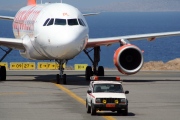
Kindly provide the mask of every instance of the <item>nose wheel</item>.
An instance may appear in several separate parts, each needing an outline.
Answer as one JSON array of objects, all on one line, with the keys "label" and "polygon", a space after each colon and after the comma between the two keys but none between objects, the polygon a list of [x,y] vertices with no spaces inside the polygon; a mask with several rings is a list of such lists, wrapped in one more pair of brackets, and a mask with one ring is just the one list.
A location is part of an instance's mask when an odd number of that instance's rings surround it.
[{"label": "nose wheel", "polygon": [[55,83],[60,84],[62,80],[63,85],[64,84],[66,84],[66,74],[63,74],[61,78],[59,74],[57,74],[56,77],[57,82]]},{"label": "nose wheel", "polygon": [[64,70],[63,65],[65,62],[61,60],[56,60],[57,63],[58,61],[60,74],[57,74],[56,77],[56,83],[59,84],[61,83],[61,80],[63,84],[64,84],[68,83],[66,81],[66,74],[63,74]]}]

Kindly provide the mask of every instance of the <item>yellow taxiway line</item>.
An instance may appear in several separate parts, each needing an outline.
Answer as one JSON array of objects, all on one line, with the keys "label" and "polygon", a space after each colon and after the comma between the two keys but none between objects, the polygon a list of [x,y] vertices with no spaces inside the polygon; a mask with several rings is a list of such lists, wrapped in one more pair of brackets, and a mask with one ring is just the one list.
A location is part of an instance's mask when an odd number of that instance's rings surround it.
[{"label": "yellow taxiway line", "polygon": [[[63,86],[59,84],[55,84],[58,88],[65,92],[70,96],[79,102],[84,105],[86,105],[86,104],[85,100],[84,100],[68,89]],[[116,119],[110,116],[101,116],[107,120],[116,120]]]}]

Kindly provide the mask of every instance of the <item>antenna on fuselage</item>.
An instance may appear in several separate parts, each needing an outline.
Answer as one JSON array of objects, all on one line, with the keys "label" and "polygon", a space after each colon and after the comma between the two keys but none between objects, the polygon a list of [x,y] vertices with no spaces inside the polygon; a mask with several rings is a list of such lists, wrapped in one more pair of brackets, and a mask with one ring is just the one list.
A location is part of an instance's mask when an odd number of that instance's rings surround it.
[{"label": "antenna on fuselage", "polygon": [[62,0],[61,0],[61,2],[62,4]]},{"label": "antenna on fuselage", "polygon": [[42,0],[41,0],[41,4],[42,4]]}]

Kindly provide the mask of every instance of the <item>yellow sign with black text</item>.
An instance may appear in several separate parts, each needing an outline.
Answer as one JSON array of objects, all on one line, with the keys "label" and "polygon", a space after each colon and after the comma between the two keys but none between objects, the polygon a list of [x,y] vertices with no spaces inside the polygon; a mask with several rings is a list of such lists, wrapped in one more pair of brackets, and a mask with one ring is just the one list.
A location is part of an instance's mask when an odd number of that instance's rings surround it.
[{"label": "yellow sign with black text", "polygon": [[89,65],[87,64],[75,64],[74,66],[75,70],[86,70],[86,67]]},{"label": "yellow sign with black text", "polygon": [[24,62],[23,65],[23,70],[35,70],[36,69],[36,65],[35,62]]},{"label": "yellow sign with black text", "polygon": [[[53,62],[38,62],[38,66],[37,69],[40,70],[58,70],[59,66],[57,63]],[[63,67],[64,68],[67,66],[64,64]]]},{"label": "yellow sign with black text", "polygon": [[22,62],[11,62],[10,65],[10,70],[22,70],[23,69],[23,65]]},{"label": "yellow sign with black text", "polygon": [[8,68],[8,63],[6,62],[0,62],[0,66],[5,66],[6,68],[7,70]]},{"label": "yellow sign with black text", "polygon": [[35,62],[11,62],[10,65],[10,70],[35,70],[36,68]]}]

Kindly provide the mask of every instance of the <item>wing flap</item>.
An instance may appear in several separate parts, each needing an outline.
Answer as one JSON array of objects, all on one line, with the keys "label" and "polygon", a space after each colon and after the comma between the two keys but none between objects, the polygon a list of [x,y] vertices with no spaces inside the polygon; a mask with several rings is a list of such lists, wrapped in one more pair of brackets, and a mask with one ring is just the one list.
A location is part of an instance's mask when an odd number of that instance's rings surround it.
[{"label": "wing flap", "polygon": [[133,35],[121,36],[115,37],[99,38],[92,38],[91,40],[91,37],[88,41],[88,42],[86,46],[86,48],[99,46],[104,45],[110,45],[115,43],[119,43],[117,42],[124,44],[126,44],[130,42],[128,41],[133,41],[146,39],[150,41],[155,40],[157,38],[165,37],[176,36],[180,36],[180,31],[175,31],[177,32],[169,32],[157,33],[143,34]]},{"label": "wing flap", "polygon": [[125,36],[123,37],[122,35],[122,39],[125,39],[130,41],[139,40],[145,39],[149,40],[157,38],[165,37],[174,36],[180,36],[180,31],[175,31],[177,32],[169,32],[157,33],[143,34],[135,35]]},{"label": "wing flap", "polygon": [[20,39],[6,38],[0,38],[0,45],[3,46],[14,49],[21,50],[25,50],[24,46],[23,45],[23,41]]}]

